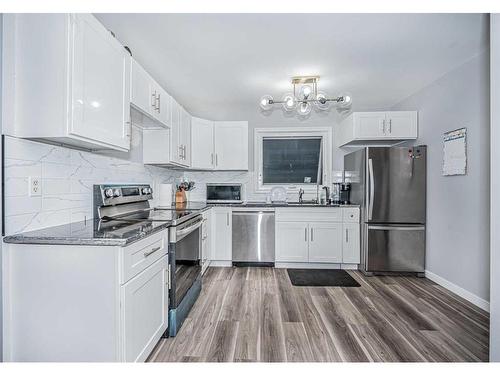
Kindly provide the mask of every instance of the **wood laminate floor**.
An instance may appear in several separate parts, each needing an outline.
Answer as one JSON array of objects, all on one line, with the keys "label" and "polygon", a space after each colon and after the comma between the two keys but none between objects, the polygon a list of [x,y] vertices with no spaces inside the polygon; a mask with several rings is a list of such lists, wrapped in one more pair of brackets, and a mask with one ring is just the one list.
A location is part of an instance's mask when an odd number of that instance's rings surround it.
[{"label": "wood laminate floor", "polygon": [[176,338],[162,339],[150,357],[151,361],[386,361],[488,361],[489,314],[429,280],[410,277],[366,277],[357,271],[348,271],[362,286],[349,288],[331,287],[293,287],[285,269],[263,268],[209,268],[203,279],[203,290]]}]

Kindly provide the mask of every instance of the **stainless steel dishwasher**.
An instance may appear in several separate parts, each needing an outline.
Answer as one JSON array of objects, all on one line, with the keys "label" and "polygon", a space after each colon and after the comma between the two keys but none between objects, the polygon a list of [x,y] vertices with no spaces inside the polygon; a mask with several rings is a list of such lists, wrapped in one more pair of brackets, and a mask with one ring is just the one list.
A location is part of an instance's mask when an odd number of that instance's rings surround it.
[{"label": "stainless steel dishwasher", "polygon": [[247,208],[241,207],[232,211],[232,261],[234,266],[274,266],[275,258],[275,216],[274,209],[270,208],[261,208],[257,207],[251,208]]}]

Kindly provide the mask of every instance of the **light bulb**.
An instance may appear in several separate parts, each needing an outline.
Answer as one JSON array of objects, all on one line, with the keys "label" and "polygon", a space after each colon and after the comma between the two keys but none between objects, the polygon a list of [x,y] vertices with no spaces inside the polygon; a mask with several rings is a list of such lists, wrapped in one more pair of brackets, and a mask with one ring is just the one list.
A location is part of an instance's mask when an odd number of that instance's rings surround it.
[{"label": "light bulb", "polygon": [[308,85],[303,85],[300,90],[299,94],[299,98],[302,99],[307,99],[312,92],[312,87]]},{"label": "light bulb", "polygon": [[352,104],[352,97],[350,94],[346,93],[343,94],[339,96],[343,99],[339,102],[339,106],[344,107],[342,108],[350,107]]},{"label": "light bulb", "polygon": [[299,115],[304,117],[309,115],[311,112],[312,107],[310,103],[308,102],[300,102],[297,108],[297,112]]},{"label": "light bulb", "polygon": [[266,111],[272,109],[273,101],[274,101],[272,96],[268,95],[265,95],[261,97],[259,104],[262,110]]},{"label": "light bulb", "polygon": [[292,111],[296,108],[297,104],[297,102],[295,98],[292,93],[287,93],[283,96],[282,100],[283,104],[282,105],[284,110],[288,112],[288,111]]},{"label": "light bulb", "polygon": [[326,94],[322,92],[318,92],[317,97],[316,95],[316,100],[314,103],[317,108],[321,110],[326,110],[328,109],[330,105],[330,101],[327,100],[327,98]]}]

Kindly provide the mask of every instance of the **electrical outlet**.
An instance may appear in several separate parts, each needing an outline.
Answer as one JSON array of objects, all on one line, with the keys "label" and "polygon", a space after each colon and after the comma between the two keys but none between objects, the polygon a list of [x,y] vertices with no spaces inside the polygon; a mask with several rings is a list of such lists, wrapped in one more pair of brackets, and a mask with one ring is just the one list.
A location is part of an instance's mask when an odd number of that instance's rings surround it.
[{"label": "electrical outlet", "polygon": [[30,192],[30,196],[41,196],[41,192],[42,188],[41,185],[41,181],[40,177],[30,177],[29,180]]}]

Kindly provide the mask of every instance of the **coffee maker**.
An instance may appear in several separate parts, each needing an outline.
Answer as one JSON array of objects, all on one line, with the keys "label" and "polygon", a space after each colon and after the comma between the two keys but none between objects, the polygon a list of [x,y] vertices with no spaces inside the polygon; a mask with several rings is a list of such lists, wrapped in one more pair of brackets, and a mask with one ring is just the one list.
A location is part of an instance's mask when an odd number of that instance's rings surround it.
[{"label": "coffee maker", "polygon": [[350,204],[350,197],[351,185],[350,183],[342,182],[343,183],[337,182],[339,183],[333,183],[332,202],[332,204],[345,205]]}]

